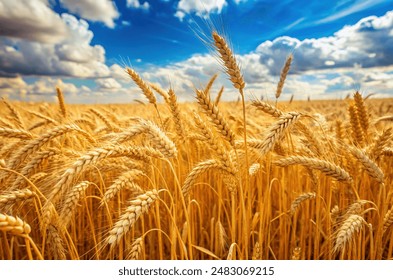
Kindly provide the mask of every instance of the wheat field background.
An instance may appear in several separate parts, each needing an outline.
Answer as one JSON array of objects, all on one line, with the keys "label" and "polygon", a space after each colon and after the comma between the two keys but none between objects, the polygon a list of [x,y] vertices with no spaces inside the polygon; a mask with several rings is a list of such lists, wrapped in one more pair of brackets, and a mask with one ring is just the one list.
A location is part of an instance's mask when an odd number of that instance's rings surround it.
[{"label": "wheat field background", "polygon": [[[392,225],[393,219],[392,159],[393,153],[392,140],[393,100],[368,98],[356,91],[344,100],[278,102],[291,62],[291,55],[283,67],[275,99],[270,103],[256,98],[246,103],[244,96],[246,85],[234,56],[223,38],[213,32],[213,39],[223,66],[239,95],[239,102],[220,102],[224,89],[218,93],[211,90],[216,75],[202,88],[195,89],[195,102],[178,104],[175,89],[163,89],[144,80],[132,69],[126,68],[127,75],[138,85],[149,102],[142,104],[102,105],[68,105],[61,90],[57,89],[58,103],[26,103],[1,100],[0,109],[0,259],[162,259],[183,260],[220,259],[308,259],[393,259]],[[156,95],[161,96],[165,102],[157,103]]]}]

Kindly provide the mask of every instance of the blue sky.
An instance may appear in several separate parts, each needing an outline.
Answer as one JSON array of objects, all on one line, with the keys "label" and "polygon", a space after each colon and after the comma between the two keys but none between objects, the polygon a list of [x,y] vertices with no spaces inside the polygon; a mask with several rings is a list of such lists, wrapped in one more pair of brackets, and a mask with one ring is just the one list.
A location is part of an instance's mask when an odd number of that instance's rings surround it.
[{"label": "blue sky", "polygon": [[211,22],[227,35],[236,53],[246,81],[246,96],[254,95],[272,99],[281,68],[290,52],[294,54],[294,61],[281,98],[288,99],[293,93],[297,99],[304,99],[310,96],[314,99],[341,98],[359,88],[363,94],[377,93],[376,97],[393,97],[393,1],[373,0],[308,1],[304,0],[265,1],[249,0],[120,0],[0,0],[0,90],[0,95],[11,99],[30,101],[54,101],[56,86],[61,86],[69,103],[91,103],[130,102],[134,99],[144,99],[139,90],[125,74],[123,69],[126,65],[135,68],[145,80],[158,84],[166,90],[171,84],[181,101],[194,100],[193,89],[206,83],[213,74],[221,73],[213,89],[213,95],[223,84],[225,88],[224,100],[237,99],[236,92],[231,86],[208,47],[194,34],[199,25],[208,37],[210,31],[207,27]]}]

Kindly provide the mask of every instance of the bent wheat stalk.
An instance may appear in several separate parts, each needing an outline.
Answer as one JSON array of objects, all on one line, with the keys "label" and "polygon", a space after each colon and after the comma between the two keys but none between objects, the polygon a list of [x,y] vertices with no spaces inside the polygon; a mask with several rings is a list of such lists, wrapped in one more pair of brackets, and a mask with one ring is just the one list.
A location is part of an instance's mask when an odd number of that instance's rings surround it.
[{"label": "bent wheat stalk", "polygon": [[287,158],[286,158],[275,161],[274,164],[281,167],[285,167],[290,165],[294,165],[298,164],[312,169],[316,169],[321,171],[327,175],[339,181],[343,181],[348,183],[352,183],[353,181],[352,177],[342,168],[327,161],[314,158],[299,156],[292,156]]},{"label": "bent wheat stalk", "polygon": [[108,236],[105,242],[112,247],[119,243],[122,237],[130,230],[141,215],[147,212],[152,203],[158,199],[158,193],[156,189],[152,189],[154,190],[148,191],[144,194],[137,196],[136,199],[130,201],[129,205],[110,231]]}]

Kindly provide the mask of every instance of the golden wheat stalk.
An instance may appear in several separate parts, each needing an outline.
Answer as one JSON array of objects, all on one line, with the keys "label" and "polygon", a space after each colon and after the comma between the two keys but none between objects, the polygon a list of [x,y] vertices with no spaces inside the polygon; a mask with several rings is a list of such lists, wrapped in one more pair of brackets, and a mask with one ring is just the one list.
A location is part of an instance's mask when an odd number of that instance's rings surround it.
[{"label": "golden wheat stalk", "polygon": [[363,167],[370,176],[375,179],[381,184],[384,182],[384,175],[382,171],[377,165],[377,164],[370,159],[363,151],[355,147],[350,147],[350,151],[355,158],[361,163]]},{"label": "golden wheat stalk", "polygon": [[34,197],[36,194],[32,191],[28,189],[21,189],[23,190],[18,190],[2,193],[0,195],[0,210],[11,207],[16,204],[20,202],[23,202],[29,199]]},{"label": "golden wheat stalk", "polygon": [[305,200],[315,199],[316,197],[316,193],[314,192],[307,192],[309,193],[304,193],[298,196],[291,204],[290,211],[288,212],[292,215],[294,215],[297,209],[298,209],[302,202],[307,201]]},{"label": "golden wheat stalk", "polygon": [[274,164],[279,166],[284,167],[291,165],[296,165],[298,164],[312,169],[316,169],[321,171],[328,176],[332,177],[338,181],[344,181],[342,182],[352,183],[353,181],[352,177],[342,168],[334,164],[327,161],[314,158],[299,156],[292,156],[285,158],[281,159],[274,162]]},{"label": "golden wheat stalk", "polygon": [[30,225],[18,217],[10,216],[12,215],[2,214],[0,212],[0,231],[7,232],[13,235],[22,235],[27,234],[27,235],[31,232],[31,228]]},{"label": "golden wheat stalk", "polygon": [[14,169],[29,156],[39,150],[43,146],[50,141],[55,138],[70,132],[75,132],[80,134],[86,138],[90,142],[96,142],[91,135],[78,127],[77,125],[72,124],[70,125],[57,126],[48,132],[42,135],[35,139],[31,140],[25,145],[20,149],[16,151],[14,155],[9,162],[8,168]]},{"label": "golden wheat stalk", "polygon": [[258,100],[255,99],[254,101],[253,99],[251,105],[264,112],[270,115],[275,117],[279,117],[285,113],[283,112],[274,106],[262,101]]},{"label": "golden wheat stalk", "polygon": [[15,138],[23,139],[25,140],[29,140],[33,138],[33,135],[29,132],[22,129],[15,129],[4,127],[0,127],[0,137]]},{"label": "golden wheat stalk", "polygon": [[335,242],[333,250],[334,254],[335,253],[342,251],[348,243],[352,240],[353,236],[355,233],[360,231],[365,221],[363,217],[359,215],[354,214],[349,216],[343,222],[341,226],[340,226],[335,234]]},{"label": "golden wheat stalk", "polygon": [[204,91],[198,90],[196,92],[197,94],[196,98],[197,96],[198,103],[204,111],[204,112],[211,121],[211,123],[215,126],[217,130],[223,137],[226,140],[234,147],[235,135],[231,129],[230,129],[229,125],[222,115],[220,111],[217,106],[214,105],[205,93]]},{"label": "golden wheat stalk", "polygon": [[56,87],[57,96],[59,105],[60,112],[63,118],[65,118],[67,115],[67,113],[64,99],[64,95],[62,91],[59,87]]},{"label": "golden wheat stalk", "polygon": [[275,96],[277,100],[280,96],[281,95],[285,80],[289,71],[292,60],[293,59],[293,55],[292,54],[288,56],[284,65],[284,66],[281,71],[280,79],[277,86],[277,87]]},{"label": "golden wheat stalk", "polygon": [[279,120],[270,127],[266,136],[260,146],[254,147],[260,150],[261,155],[264,155],[270,151],[271,151],[274,146],[274,145],[284,134],[294,123],[296,123],[299,118],[300,118],[301,114],[296,112],[289,112],[279,117]]},{"label": "golden wheat stalk", "polygon": [[143,192],[143,190],[134,181],[137,177],[145,175],[141,170],[133,169],[135,170],[131,170],[124,173],[116,179],[114,183],[107,189],[102,200],[101,199],[101,204],[104,204],[109,202],[112,198],[116,196],[117,193],[128,186],[129,186],[135,191],[139,192]]},{"label": "golden wheat stalk", "polygon": [[71,189],[67,195],[66,195],[59,214],[59,226],[64,229],[67,228],[68,225],[71,220],[73,214],[75,210],[77,204],[91,183],[92,182],[86,181],[82,181]]},{"label": "golden wheat stalk", "polygon": [[130,230],[141,215],[147,212],[152,203],[158,199],[158,194],[157,190],[153,189],[153,190],[147,192],[143,194],[138,196],[133,200],[130,201],[128,206],[113,227],[109,232],[109,236],[107,237],[106,242],[108,244],[113,248],[117,244],[118,244],[123,236]]},{"label": "golden wheat stalk", "polygon": [[226,40],[216,32],[214,31],[212,35],[214,42],[215,47],[218,52],[223,63],[225,67],[225,70],[229,77],[232,83],[235,88],[242,92],[245,86],[245,83],[239,67],[235,57],[231,49],[226,42]]}]

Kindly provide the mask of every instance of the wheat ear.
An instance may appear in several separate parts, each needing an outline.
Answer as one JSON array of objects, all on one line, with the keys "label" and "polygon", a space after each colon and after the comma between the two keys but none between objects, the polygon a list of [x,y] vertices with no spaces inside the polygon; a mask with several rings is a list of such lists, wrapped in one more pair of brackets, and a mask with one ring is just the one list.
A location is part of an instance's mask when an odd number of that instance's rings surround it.
[{"label": "wheat ear", "polygon": [[63,93],[59,87],[56,87],[57,96],[59,105],[60,112],[63,118],[65,118],[67,115],[66,107],[65,104],[64,97]]},{"label": "wheat ear", "polygon": [[351,241],[354,233],[360,231],[362,227],[365,222],[364,218],[359,215],[354,214],[349,216],[344,220],[342,224],[338,229],[335,235],[335,244],[333,250],[334,253],[338,252],[344,249],[346,245],[347,244]]},{"label": "wheat ear", "polygon": [[59,213],[59,224],[61,228],[65,229],[68,225],[72,217],[72,216],[77,204],[91,183],[88,181],[82,181],[82,182],[73,187],[65,197],[64,201],[62,204],[62,208]]},{"label": "wheat ear", "polygon": [[28,234],[32,231],[30,225],[18,217],[15,217],[10,215],[2,214],[0,212],[0,231],[8,232],[13,235],[19,235]]},{"label": "wheat ear", "polygon": [[104,196],[100,204],[104,204],[110,201],[119,191],[123,189],[127,186],[131,186],[132,188],[133,189],[139,192],[143,192],[143,190],[133,181],[138,177],[144,175],[142,171],[136,169],[129,171],[128,171],[124,173],[120,176],[115,181],[107,190],[104,194]]},{"label": "wheat ear", "polygon": [[321,171],[327,175],[339,181],[344,181],[350,183],[354,182],[353,181],[352,177],[342,168],[334,164],[327,161],[314,158],[299,156],[293,156],[275,161],[274,164],[282,167],[299,164],[312,169],[316,169]]},{"label": "wheat ear", "polygon": [[279,117],[279,120],[271,126],[268,130],[268,132],[264,140],[260,146],[256,147],[256,148],[260,149],[260,154],[264,155],[270,151],[273,147],[277,140],[281,138],[288,129],[300,118],[301,114],[296,112],[289,112]]},{"label": "wheat ear", "polygon": [[225,67],[225,70],[229,77],[234,87],[241,91],[245,88],[245,83],[239,67],[235,57],[232,51],[226,42],[226,40],[216,32],[214,31],[212,34],[213,39],[216,50],[219,52],[221,59]]},{"label": "wheat ear", "polygon": [[294,215],[296,211],[301,204],[303,202],[306,200],[315,199],[316,197],[316,193],[314,192],[307,192],[309,193],[304,193],[298,196],[291,204],[290,211],[289,211],[291,215]]},{"label": "wheat ear", "polygon": [[121,239],[132,227],[138,219],[143,213],[147,212],[149,208],[154,201],[158,199],[158,194],[157,190],[153,189],[152,191],[148,191],[144,194],[137,196],[136,199],[130,201],[129,205],[110,231],[107,239],[106,240],[107,244],[111,245],[112,248],[119,243]]},{"label": "wheat ear", "polygon": [[376,163],[371,160],[363,151],[358,148],[354,147],[350,147],[350,151],[355,158],[361,163],[366,171],[371,177],[375,179],[381,184],[384,182],[384,175],[382,171],[376,164]]},{"label": "wheat ear", "polygon": [[14,119],[18,127],[23,129],[25,128],[20,115],[18,111],[8,102],[3,98],[2,99],[3,103],[6,105],[11,113],[12,118]]},{"label": "wheat ear", "polygon": [[357,113],[359,120],[360,126],[362,127],[364,135],[367,136],[368,132],[369,124],[369,118],[368,113],[366,107],[364,103],[364,100],[360,93],[357,90],[356,93],[354,95],[354,100],[356,105]]},{"label": "wheat ear", "polygon": [[21,189],[23,190],[18,190],[4,193],[0,194],[0,210],[10,207],[12,207],[15,203],[22,202],[23,202],[35,196],[36,194],[30,190],[28,189]]},{"label": "wheat ear", "polygon": [[33,137],[31,133],[22,129],[15,129],[4,127],[0,127],[0,137],[15,138],[17,138],[21,139],[28,140],[32,139]]},{"label": "wheat ear", "polygon": [[281,95],[285,80],[289,71],[290,67],[293,57],[292,53],[291,55],[289,55],[285,62],[284,66],[281,71],[280,79],[277,86],[277,87],[275,96],[277,100],[280,96]]}]

